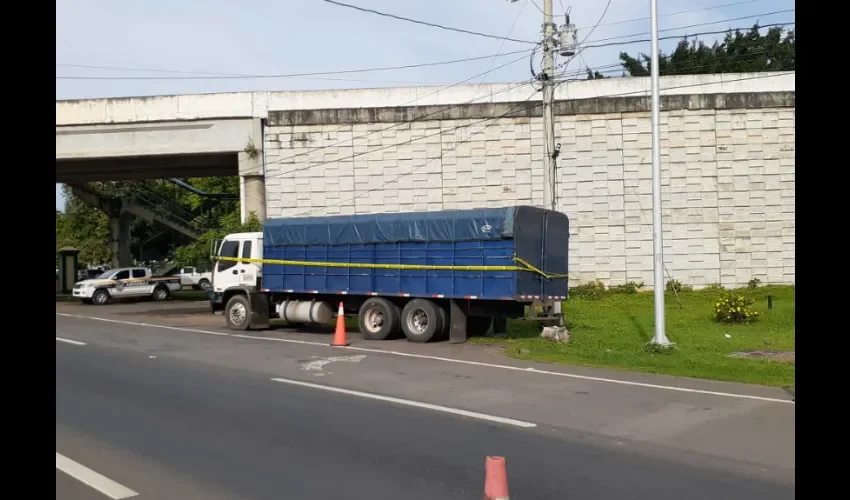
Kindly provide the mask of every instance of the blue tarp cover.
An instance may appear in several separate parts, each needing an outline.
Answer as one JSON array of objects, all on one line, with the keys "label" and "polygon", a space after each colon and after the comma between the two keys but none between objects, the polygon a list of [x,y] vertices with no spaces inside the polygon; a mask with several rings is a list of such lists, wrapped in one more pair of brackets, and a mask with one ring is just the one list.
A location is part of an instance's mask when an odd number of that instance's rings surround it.
[{"label": "blue tarp cover", "polygon": [[332,245],[408,242],[434,242],[492,240],[514,237],[514,214],[516,207],[499,208],[426,212],[327,216],[319,217],[266,219],[264,226],[264,246],[269,247],[279,246]]}]

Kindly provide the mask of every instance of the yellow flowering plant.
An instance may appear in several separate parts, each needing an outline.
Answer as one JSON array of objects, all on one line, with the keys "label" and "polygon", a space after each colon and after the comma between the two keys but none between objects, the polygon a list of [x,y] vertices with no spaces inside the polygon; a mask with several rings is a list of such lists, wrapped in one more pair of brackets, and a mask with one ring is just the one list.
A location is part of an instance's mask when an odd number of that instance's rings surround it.
[{"label": "yellow flowering plant", "polygon": [[736,293],[730,292],[722,295],[716,302],[714,308],[715,318],[717,321],[731,323],[744,323],[757,320],[760,314],[752,308],[754,302],[752,299]]}]

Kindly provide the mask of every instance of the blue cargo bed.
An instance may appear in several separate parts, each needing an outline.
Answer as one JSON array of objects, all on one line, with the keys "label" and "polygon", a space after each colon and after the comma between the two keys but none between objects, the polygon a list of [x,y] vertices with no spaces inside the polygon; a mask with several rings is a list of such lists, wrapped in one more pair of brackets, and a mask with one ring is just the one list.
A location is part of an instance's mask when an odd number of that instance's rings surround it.
[{"label": "blue cargo bed", "polygon": [[[263,264],[263,287],[275,292],[368,295],[390,295],[507,300],[533,298],[565,298],[567,294],[567,278],[548,278],[536,272],[512,270],[473,270],[392,269],[393,266],[489,266],[516,267],[515,256],[550,275],[567,275],[568,266],[569,220],[563,213],[526,206],[504,208],[363,215],[268,219],[264,227],[264,259],[338,264],[336,266]],[[346,267],[342,264],[364,265],[368,267]]]}]

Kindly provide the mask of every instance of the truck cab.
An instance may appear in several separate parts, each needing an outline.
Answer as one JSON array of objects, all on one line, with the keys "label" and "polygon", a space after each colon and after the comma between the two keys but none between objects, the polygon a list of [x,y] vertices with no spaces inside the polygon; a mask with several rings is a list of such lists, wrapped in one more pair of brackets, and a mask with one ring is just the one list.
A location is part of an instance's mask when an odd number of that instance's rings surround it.
[{"label": "truck cab", "polygon": [[261,263],[263,246],[263,232],[247,232],[229,234],[221,242],[214,245],[212,259],[214,263],[212,274],[211,303],[213,311],[220,311],[234,293],[254,292],[260,287],[262,274],[262,267]]}]

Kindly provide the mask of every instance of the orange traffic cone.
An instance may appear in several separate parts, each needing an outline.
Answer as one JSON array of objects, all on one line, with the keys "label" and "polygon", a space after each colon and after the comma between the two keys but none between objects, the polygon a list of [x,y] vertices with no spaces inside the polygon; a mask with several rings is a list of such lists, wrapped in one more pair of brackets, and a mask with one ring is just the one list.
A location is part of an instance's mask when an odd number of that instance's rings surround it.
[{"label": "orange traffic cone", "polygon": [[486,457],[485,496],[485,500],[509,500],[509,496],[506,472],[506,463],[504,457],[498,457],[488,456]]},{"label": "orange traffic cone", "polygon": [[333,342],[330,346],[346,346],[350,345],[347,341],[345,326],[345,321],[343,303],[344,302],[340,302],[338,312],[336,324],[336,328]]}]

